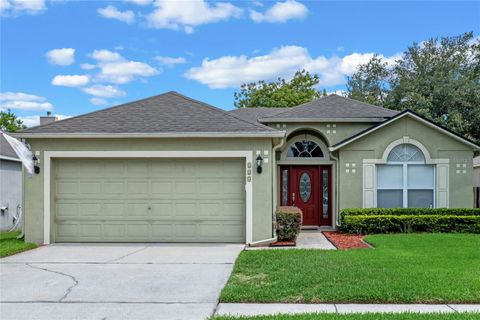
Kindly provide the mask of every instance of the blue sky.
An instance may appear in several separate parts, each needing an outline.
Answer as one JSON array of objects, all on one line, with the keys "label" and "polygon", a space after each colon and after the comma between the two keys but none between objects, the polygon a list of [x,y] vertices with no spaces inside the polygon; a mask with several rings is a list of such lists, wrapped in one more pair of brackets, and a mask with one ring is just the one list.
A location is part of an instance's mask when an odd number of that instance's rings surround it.
[{"label": "blue sky", "polygon": [[480,35],[480,2],[447,2],[339,1],[335,2],[283,0],[263,2],[243,1],[231,2],[140,0],[110,1],[26,0],[0,0],[1,13],[0,108],[9,108],[24,119],[28,125],[35,124],[39,115],[49,110],[62,117],[76,115],[173,90],[225,109],[233,109],[233,94],[241,83],[264,79],[269,80],[280,76],[289,78],[295,70],[305,68],[321,76],[320,88],[331,92],[344,89],[345,79],[359,63],[366,61],[374,53],[381,54],[390,62],[414,42],[420,42],[432,37],[458,35],[469,30]]}]

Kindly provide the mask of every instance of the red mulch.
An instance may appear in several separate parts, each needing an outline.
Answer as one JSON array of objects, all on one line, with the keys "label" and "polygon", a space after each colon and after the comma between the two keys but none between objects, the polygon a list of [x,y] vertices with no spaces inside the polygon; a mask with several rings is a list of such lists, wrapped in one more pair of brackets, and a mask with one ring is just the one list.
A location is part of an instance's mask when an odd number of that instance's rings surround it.
[{"label": "red mulch", "polygon": [[363,241],[364,236],[355,234],[349,234],[337,232],[322,232],[327,238],[336,248],[341,250],[359,248],[370,248],[370,246]]}]

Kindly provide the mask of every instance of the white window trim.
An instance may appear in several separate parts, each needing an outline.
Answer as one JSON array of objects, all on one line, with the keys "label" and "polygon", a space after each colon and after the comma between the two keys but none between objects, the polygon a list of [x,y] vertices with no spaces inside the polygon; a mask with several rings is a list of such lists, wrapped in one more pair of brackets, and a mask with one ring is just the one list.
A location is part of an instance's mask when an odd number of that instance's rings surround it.
[{"label": "white window trim", "polygon": [[[387,159],[390,152],[395,146],[402,144],[411,144],[416,146],[423,152],[425,159],[425,164],[434,165],[434,181],[435,185],[434,200],[434,208],[449,208],[449,164],[450,160],[447,158],[431,158],[430,154],[423,144],[418,141],[407,136],[404,136],[403,138],[395,140],[388,145],[380,159],[364,159],[363,162],[363,208],[377,208],[377,183],[376,164],[388,164]],[[417,162],[411,162],[411,164],[415,164]],[[403,200],[405,203],[405,196]]]},{"label": "white window trim", "polygon": [[[51,159],[54,158],[245,158],[245,164],[246,219],[246,243],[249,244],[253,242],[253,189],[252,182],[253,176],[248,174],[248,170],[251,170],[253,155],[253,151],[44,151],[43,155],[44,199],[44,239],[43,243],[46,245],[51,243]],[[247,176],[251,178],[247,180]]]}]

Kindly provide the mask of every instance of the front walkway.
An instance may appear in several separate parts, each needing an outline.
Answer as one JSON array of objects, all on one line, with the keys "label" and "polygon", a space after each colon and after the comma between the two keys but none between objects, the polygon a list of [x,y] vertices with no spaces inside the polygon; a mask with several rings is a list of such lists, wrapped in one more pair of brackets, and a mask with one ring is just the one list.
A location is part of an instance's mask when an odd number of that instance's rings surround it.
[{"label": "front walkway", "polygon": [[220,292],[229,277],[235,260],[245,245],[218,244],[70,244],[46,246],[12,256],[0,259],[0,311],[2,320],[19,319],[53,320],[74,319],[133,319],[137,320],[164,319],[206,319],[212,315],[217,305]]},{"label": "front walkway", "polygon": [[231,316],[249,316],[264,315],[287,314],[318,313],[368,313],[398,313],[405,312],[428,313],[478,312],[480,312],[480,305],[446,304],[353,304],[280,304],[276,303],[266,304],[244,303],[220,303],[215,314],[219,316],[233,315]]},{"label": "front walkway", "polygon": [[297,245],[294,247],[285,246],[287,247],[270,247],[267,245],[263,246],[253,247],[246,248],[246,250],[273,249],[311,249],[332,250],[336,250],[336,248],[324,235],[321,231],[317,230],[302,230],[299,235],[297,239]]}]

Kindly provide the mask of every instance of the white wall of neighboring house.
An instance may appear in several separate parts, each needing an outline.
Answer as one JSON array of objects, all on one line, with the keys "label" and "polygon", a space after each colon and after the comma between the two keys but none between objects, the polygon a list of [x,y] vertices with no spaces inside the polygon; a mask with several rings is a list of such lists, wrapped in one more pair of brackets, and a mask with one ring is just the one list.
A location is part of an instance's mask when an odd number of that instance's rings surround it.
[{"label": "white wall of neighboring house", "polygon": [[8,230],[15,224],[15,217],[19,216],[19,210],[21,209],[22,201],[22,162],[0,159],[0,207],[3,208],[7,207],[9,209],[0,211],[0,230],[3,231]]}]

